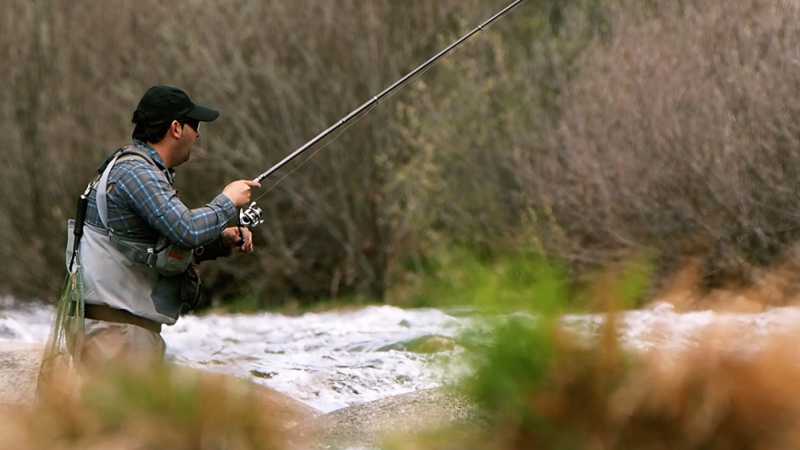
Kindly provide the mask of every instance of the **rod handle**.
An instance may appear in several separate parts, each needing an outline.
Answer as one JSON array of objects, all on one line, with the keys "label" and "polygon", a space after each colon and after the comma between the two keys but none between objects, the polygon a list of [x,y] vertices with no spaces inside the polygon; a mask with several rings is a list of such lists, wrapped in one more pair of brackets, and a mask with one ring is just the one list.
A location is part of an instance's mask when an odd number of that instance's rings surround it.
[{"label": "rod handle", "polygon": [[85,221],[87,209],[88,209],[88,196],[84,195],[81,195],[77,203],[76,211],[76,215],[73,233],[76,239],[75,242],[79,242],[79,238],[83,235],[83,229]]}]

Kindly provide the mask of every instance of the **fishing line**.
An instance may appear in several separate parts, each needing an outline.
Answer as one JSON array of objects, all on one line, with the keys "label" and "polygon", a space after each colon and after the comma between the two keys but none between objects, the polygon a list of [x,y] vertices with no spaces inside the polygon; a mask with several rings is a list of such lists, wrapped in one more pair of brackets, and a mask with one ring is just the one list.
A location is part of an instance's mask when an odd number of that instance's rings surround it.
[{"label": "fishing line", "polygon": [[[359,114],[359,116],[348,123],[340,130],[320,144],[317,148],[312,150],[308,157],[283,174],[267,187],[262,187],[262,192],[252,200],[255,202],[259,200],[267,194],[277,188],[279,184],[298,170],[306,165],[324,149],[335,142],[347,131],[352,127],[361,121],[373,110],[384,102],[390,100],[401,91],[395,91],[390,93],[384,98],[381,99]],[[410,83],[421,77],[434,67],[429,66],[406,81]]]},{"label": "fishing line", "polygon": [[398,90],[428,71],[437,61],[448,54],[474,35],[519,5],[523,0],[514,0],[514,1],[470,31],[411,71],[331,126],[295,150],[265,172],[256,177],[252,181],[261,182],[293,161],[308,150],[313,150],[307,157],[277,180],[257,196],[247,208],[241,210],[239,216],[240,224],[252,228],[263,222],[263,212],[255,203],[278,185],[290,175],[313,159],[321,149],[326,147],[354,124],[361,120],[366,114],[374,109],[381,101],[391,98]]}]

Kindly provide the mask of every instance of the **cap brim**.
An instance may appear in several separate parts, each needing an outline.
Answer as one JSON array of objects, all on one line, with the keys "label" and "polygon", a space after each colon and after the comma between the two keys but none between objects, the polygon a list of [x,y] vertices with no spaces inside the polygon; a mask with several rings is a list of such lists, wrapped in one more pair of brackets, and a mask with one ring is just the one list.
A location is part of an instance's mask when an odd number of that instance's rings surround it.
[{"label": "cap brim", "polygon": [[187,118],[193,119],[198,121],[207,122],[211,122],[217,119],[220,113],[218,111],[199,105],[195,105],[186,115]]}]

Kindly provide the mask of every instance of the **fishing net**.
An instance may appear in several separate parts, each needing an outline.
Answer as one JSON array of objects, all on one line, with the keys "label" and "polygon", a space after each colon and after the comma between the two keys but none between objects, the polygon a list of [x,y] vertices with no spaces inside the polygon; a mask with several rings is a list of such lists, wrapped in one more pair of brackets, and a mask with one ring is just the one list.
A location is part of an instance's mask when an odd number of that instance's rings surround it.
[{"label": "fishing net", "polygon": [[43,355],[40,367],[38,382],[38,387],[40,391],[54,382],[75,374],[76,367],[75,352],[80,346],[84,335],[84,304],[82,292],[82,284],[79,267],[67,275],[60,297],[57,303],[53,324]]}]

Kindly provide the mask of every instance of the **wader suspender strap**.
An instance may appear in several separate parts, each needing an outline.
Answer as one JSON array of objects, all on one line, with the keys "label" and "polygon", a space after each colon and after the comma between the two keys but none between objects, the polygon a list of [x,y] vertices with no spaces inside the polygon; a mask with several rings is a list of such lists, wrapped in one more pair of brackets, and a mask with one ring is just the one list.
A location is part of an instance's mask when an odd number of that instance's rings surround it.
[{"label": "wader suspender strap", "polygon": [[102,174],[97,184],[96,197],[96,204],[100,221],[105,228],[111,232],[111,230],[108,224],[107,197],[107,186],[108,178],[112,169],[122,152],[118,152],[108,164]]},{"label": "wader suspender strap", "polygon": [[113,232],[108,224],[107,193],[109,175],[116,162],[122,157],[129,156],[137,156],[142,158],[146,161],[158,168],[155,162],[148,156],[140,152],[122,149],[114,157],[108,164],[102,174],[97,184],[96,203],[100,220],[104,227],[111,233]]},{"label": "wader suspender strap", "polygon": [[156,165],[154,161],[147,155],[134,151],[127,151],[124,148],[116,150],[116,154],[113,158],[106,166],[99,179],[97,177],[89,183],[77,202],[76,215],[73,233],[74,237],[72,253],[68,269],[71,274],[78,254],[88,207],[88,198],[91,190],[97,186],[96,199],[98,214],[103,225],[110,233],[111,231],[107,224],[107,185],[108,177],[114,165],[119,158],[124,155],[136,155],[141,157],[152,164]]},{"label": "wader suspender strap", "polygon": [[[114,240],[114,230],[108,225],[108,179],[115,164],[119,161],[135,157],[141,158],[156,167],[171,182],[170,176],[162,171],[151,157],[141,152],[133,150],[127,150],[124,148],[118,151],[104,169],[96,185],[96,197],[95,197],[98,215],[103,226],[107,231],[112,240]],[[157,242],[153,247],[148,248],[145,255],[139,252],[124,250],[131,259],[151,267],[155,266],[157,259],[157,255],[170,246],[170,242],[166,242],[160,249]]]}]

